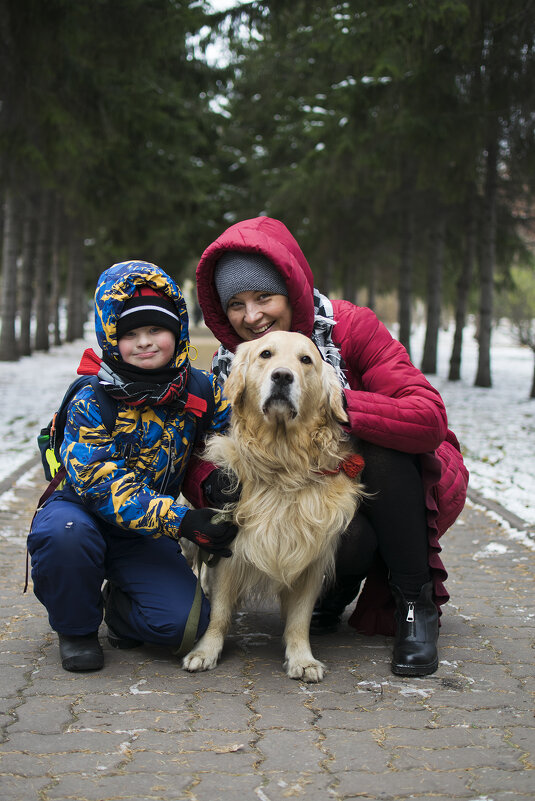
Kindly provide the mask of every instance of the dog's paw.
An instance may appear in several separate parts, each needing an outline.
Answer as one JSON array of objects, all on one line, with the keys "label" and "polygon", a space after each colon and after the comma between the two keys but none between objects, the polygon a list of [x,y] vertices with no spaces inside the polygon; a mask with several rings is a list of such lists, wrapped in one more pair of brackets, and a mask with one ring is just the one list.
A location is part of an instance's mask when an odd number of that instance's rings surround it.
[{"label": "dog's paw", "polygon": [[323,680],[325,672],[325,666],[317,660],[308,660],[306,664],[303,664],[299,662],[293,662],[287,661],[284,666],[287,674],[290,678],[310,683],[317,683]]},{"label": "dog's paw", "polygon": [[190,672],[198,672],[208,670],[215,668],[218,662],[218,654],[212,655],[200,650],[195,650],[185,656],[182,661],[182,668]]}]

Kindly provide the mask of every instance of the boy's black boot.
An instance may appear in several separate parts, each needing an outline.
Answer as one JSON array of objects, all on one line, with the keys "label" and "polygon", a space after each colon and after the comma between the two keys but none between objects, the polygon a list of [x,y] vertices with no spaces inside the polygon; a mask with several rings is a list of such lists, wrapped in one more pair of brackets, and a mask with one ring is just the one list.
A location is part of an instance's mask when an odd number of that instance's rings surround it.
[{"label": "boy's black boot", "polygon": [[438,612],[433,599],[433,588],[432,581],[424,584],[417,599],[408,601],[401,590],[396,585],[390,585],[396,604],[395,618],[396,622],[396,631],[391,668],[394,674],[405,676],[423,676],[435,672],[438,666],[437,640],[438,636]]},{"label": "boy's black boot", "polygon": [[94,632],[86,635],[66,635],[58,632],[60,654],[62,662],[62,666],[65,670],[75,672],[82,671],[101,670],[104,664],[104,655],[98,639],[98,632]]},{"label": "boy's black boot", "polygon": [[353,575],[339,577],[334,582],[317,601],[313,611],[310,627],[310,634],[315,635],[334,633],[338,628],[341,616],[346,608],[358,595],[362,578]]},{"label": "boy's black boot", "polygon": [[104,618],[108,628],[108,633],[107,638],[110,645],[115,648],[124,650],[136,648],[142,646],[143,642],[120,634],[122,617],[127,617],[130,611],[131,603],[127,595],[114,584],[107,580],[102,590],[102,593],[105,610]]}]

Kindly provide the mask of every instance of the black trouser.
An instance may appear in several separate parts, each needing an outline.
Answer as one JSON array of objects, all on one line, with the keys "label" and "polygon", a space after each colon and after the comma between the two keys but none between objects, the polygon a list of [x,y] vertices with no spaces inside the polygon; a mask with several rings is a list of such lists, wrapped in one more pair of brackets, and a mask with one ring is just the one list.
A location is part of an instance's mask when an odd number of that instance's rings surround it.
[{"label": "black trouser", "polygon": [[366,461],[361,478],[366,490],[371,496],[364,501],[341,540],[336,559],[336,577],[349,576],[364,577],[378,551],[389,570],[391,581],[406,592],[417,593],[420,587],[429,580],[427,527],[423,485],[417,456],[359,441],[358,449]]}]

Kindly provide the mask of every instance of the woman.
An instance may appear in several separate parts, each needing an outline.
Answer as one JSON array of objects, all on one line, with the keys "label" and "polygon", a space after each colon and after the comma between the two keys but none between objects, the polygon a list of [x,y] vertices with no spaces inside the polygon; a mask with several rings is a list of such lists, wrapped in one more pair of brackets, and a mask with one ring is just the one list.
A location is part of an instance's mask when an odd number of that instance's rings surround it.
[{"label": "woman", "polygon": [[[459,515],[465,502],[468,477],[456,438],[448,428],[443,399],[411,362],[404,347],[394,339],[370,309],[358,307],[344,300],[330,300],[314,289],[312,272],[295,238],[281,221],[262,216],[232,225],[205,250],[197,269],[198,300],[206,323],[221,343],[212,365],[219,382],[224,384],[238,343],[255,339],[272,330],[295,330],[312,338],[324,357],[336,368],[344,392],[351,434],[355,436],[366,465],[361,477],[372,497],[362,506],[342,540],[337,557],[335,581],[316,605],[312,625],[313,633],[334,630],[346,605],[358,595],[362,580],[366,580],[349,624],[363,634],[396,634],[391,669],[398,675],[425,675],[436,671],[439,607],[449,599],[443,583],[447,575],[439,555],[439,538]],[[211,464],[195,467],[197,485],[206,492],[197,502],[215,501],[222,478]]]}]

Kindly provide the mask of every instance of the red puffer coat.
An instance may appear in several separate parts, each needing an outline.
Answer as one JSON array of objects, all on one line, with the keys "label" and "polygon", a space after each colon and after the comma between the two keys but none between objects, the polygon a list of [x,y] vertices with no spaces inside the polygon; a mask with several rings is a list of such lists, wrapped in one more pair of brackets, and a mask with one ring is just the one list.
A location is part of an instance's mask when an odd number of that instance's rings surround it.
[{"label": "red puffer coat", "polygon": [[[382,446],[420,455],[427,511],[429,546],[429,559],[437,605],[445,604],[449,597],[443,584],[447,574],[440,557],[439,539],[460,513],[465,503],[468,478],[456,437],[447,427],[446,411],[439,393],[411,362],[405,348],[393,337],[370,309],[358,307],[347,301],[333,300],[335,323],[332,340],[340,348],[351,389],[345,391],[351,430],[358,437]],[[233,351],[240,341],[222,309],[213,279],[215,263],[225,250],[237,250],[262,253],[272,261],[285,279],[292,311],[292,329],[310,337],[314,321],[313,276],[304,255],[292,234],[280,221],[264,216],[232,225],[206,249],[197,268],[197,285],[199,302],[206,324],[225,347]],[[362,634],[394,634],[393,601],[388,585],[385,565],[379,559],[368,577],[350,622]],[[197,465],[194,476],[190,473],[188,485],[202,481],[211,469],[209,465]]]}]

